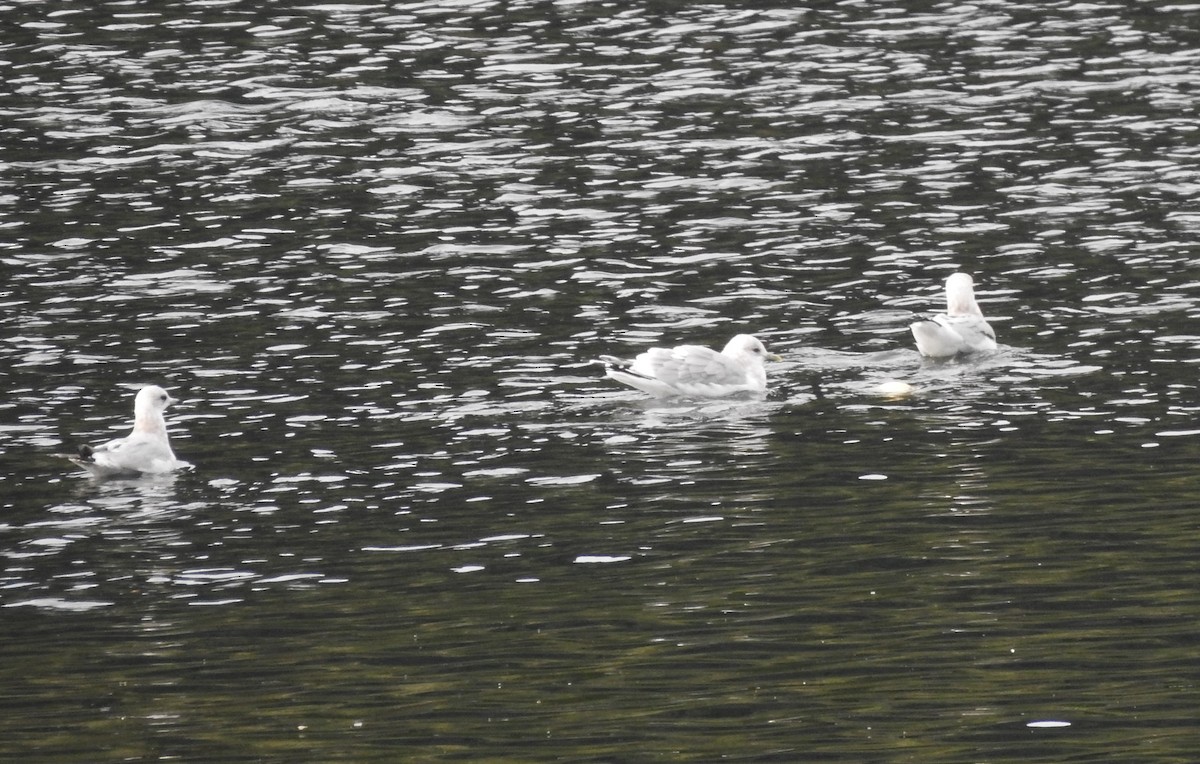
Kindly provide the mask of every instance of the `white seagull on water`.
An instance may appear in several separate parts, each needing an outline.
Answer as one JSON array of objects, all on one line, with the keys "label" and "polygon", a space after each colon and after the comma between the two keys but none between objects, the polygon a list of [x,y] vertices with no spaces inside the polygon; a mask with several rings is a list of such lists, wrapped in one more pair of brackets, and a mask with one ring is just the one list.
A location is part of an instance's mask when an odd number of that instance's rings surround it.
[{"label": "white seagull on water", "polygon": [[984,318],[974,295],[972,277],[966,273],[954,273],[946,279],[947,311],[932,318],[911,323],[910,327],[919,351],[922,355],[934,358],[949,358],[956,355],[997,350],[995,332]]},{"label": "white seagull on water", "polygon": [[153,385],[142,388],[135,396],[133,429],[128,436],[115,439],[94,447],[80,446],[78,456],[67,456],[71,461],[87,470],[95,477],[127,477],[145,474],[162,474],[191,465],[177,459],[170,446],[163,412],[174,401],[163,388]]},{"label": "white seagull on water", "polygon": [[606,368],[606,376],[657,397],[719,398],[740,393],[763,394],[767,384],[764,362],[768,360],[781,360],[779,356],[769,353],[761,341],[751,335],[736,335],[718,352],[704,346],[683,345],[672,348],[654,347],[629,360],[606,355],[599,356]]}]

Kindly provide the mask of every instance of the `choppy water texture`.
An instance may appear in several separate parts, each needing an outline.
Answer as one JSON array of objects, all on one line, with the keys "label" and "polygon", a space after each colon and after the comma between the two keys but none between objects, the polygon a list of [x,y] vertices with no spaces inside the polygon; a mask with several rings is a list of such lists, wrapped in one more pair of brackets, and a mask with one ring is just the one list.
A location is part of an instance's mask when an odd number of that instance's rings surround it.
[{"label": "choppy water texture", "polygon": [[[0,685],[0,752],[13,761],[913,761],[1192,761],[1200,745],[1193,631],[1200,612],[1197,389],[1200,19],[1188,3],[612,3],[606,2],[274,3],[208,1],[0,4],[0,329]],[[686,341],[718,346],[736,332],[756,333],[780,354],[767,401],[652,402],[601,377],[594,356]],[[158,382],[183,401],[168,413],[176,450],[196,471],[158,480],[92,482],[52,455],[128,428],[133,386]],[[967,269],[1003,346],[987,359],[922,363],[905,328],[915,314],[940,308],[942,279]],[[914,396],[888,400],[875,387],[894,378],[916,386]]]}]

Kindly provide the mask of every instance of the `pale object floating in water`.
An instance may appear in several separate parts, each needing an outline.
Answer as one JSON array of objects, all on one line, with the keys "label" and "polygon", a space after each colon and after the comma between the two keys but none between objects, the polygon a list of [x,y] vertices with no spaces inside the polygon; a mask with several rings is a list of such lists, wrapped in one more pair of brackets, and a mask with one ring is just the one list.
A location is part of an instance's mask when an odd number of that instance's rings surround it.
[{"label": "pale object floating in water", "polygon": [[881,395],[892,398],[899,398],[906,397],[914,393],[916,389],[912,384],[899,380],[889,380],[879,384],[876,388],[876,392]]},{"label": "pale object floating in water", "polygon": [[751,335],[737,335],[730,340],[720,352],[699,345],[683,345],[672,348],[652,348],[629,360],[606,355],[600,356],[608,377],[657,397],[719,398],[741,393],[764,394],[768,383],[764,364],[765,360],[780,360],[779,356],[769,353],[761,341]]},{"label": "pale object floating in water", "polygon": [[80,447],[78,455],[67,455],[66,457],[95,476],[103,478],[163,474],[192,465],[177,459],[170,446],[163,412],[174,401],[162,387],[152,385],[142,388],[136,395],[134,405],[134,424],[130,434],[94,447],[85,445]]},{"label": "pale object floating in water", "polygon": [[910,327],[920,353],[930,358],[948,358],[961,354],[992,351],[997,348],[994,331],[984,318],[974,295],[972,277],[965,273],[954,273],[946,279],[947,313],[912,323]]}]

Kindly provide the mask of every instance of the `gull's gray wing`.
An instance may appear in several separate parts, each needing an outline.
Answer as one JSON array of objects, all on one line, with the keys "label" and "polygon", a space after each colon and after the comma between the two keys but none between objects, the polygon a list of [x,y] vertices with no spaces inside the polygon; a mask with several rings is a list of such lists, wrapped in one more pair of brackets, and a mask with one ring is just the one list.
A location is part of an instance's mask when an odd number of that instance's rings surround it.
[{"label": "gull's gray wing", "polygon": [[992,350],[996,348],[995,331],[982,316],[969,315],[961,316],[938,316],[936,321],[958,333],[962,338],[965,351],[977,351]]},{"label": "gull's gray wing", "polygon": [[128,437],[110,441],[91,450],[90,463],[103,472],[122,473],[154,472],[163,470],[164,465],[174,461],[174,455],[164,438],[138,433],[134,433]]},{"label": "gull's gray wing", "polygon": [[747,388],[747,369],[729,357],[704,346],[684,345],[672,349],[654,348],[645,354],[655,377],[686,394],[711,395],[722,391],[731,392]]}]

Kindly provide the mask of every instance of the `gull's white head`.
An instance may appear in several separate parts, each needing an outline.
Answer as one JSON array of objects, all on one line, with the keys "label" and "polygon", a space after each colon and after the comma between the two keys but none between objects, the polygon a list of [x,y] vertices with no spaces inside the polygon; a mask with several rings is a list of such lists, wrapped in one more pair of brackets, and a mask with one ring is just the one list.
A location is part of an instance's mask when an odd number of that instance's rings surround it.
[{"label": "gull's white head", "polygon": [[982,317],[982,312],[976,301],[973,290],[973,279],[968,273],[953,273],[946,281],[947,314],[951,316],[977,315]]},{"label": "gull's white head", "polygon": [[733,337],[722,350],[722,354],[737,358],[744,358],[757,359],[760,363],[766,360],[781,361],[779,356],[768,352],[764,344],[754,336],[741,334]]},{"label": "gull's white head", "polygon": [[165,430],[163,412],[170,404],[175,402],[163,388],[156,385],[150,385],[142,388],[136,395],[134,406],[135,418],[134,429],[146,431]]}]

